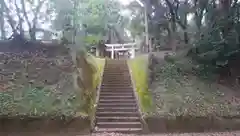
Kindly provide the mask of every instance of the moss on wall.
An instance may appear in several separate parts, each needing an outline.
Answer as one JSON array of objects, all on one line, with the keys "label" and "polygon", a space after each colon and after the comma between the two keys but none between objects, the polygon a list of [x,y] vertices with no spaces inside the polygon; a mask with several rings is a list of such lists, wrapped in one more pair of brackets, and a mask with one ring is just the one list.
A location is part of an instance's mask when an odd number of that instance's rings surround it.
[{"label": "moss on wall", "polygon": [[96,98],[97,92],[97,87],[99,83],[101,78],[101,74],[103,71],[104,61],[105,63],[104,59],[97,58],[85,52],[84,52],[81,51],[76,54],[76,64],[78,71],[76,81],[79,90],[81,90],[82,106],[81,110],[82,114],[88,114],[86,115],[92,117],[94,112],[94,106]]},{"label": "moss on wall", "polygon": [[91,57],[95,63],[96,68],[97,66],[97,71],[94,75],[94,80],[93,85],[95,89],[99,84],[100,82],[100,79],[103,77],[101,77],[105,63],[105,59],[101,58],[97,58],[91,55]]},{"label": "moss on wall", "polygon": [[144,55],[145,56],[139,56],[133,59],[129,60],[129,62],[128,63],[132,73],[131,72],[134,81],[135,87],[135,89],[137,92],[140,104],[141,111],[145,114],[146,114],[152,111],[153,107],[153,104],[151,95],[148,88],[148,56]]}]

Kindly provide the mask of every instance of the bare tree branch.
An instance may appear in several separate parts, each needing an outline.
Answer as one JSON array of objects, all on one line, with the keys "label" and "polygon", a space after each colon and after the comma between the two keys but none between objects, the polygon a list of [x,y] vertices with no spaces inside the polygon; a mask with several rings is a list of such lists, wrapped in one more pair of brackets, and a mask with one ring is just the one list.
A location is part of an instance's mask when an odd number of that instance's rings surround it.
[{"label": "bare tree branch", "polygon": [[34,17],[32,23],[32,27],[31,27],[29,32],[30,32],[31,39],[34,40],[36,39],[36,27],[37,23],[38,15],[43,5],[47,0],[39,0],[38,6],[37,6],[35,11],[34,12]]},{"label": "bare tree branch", "polygon": [[21,17],[21,13],[20,9],[17,4],[17,0],[15,0],[14,4],[16,8],[18,19],[19,17],[19,23],[20,29],[19,27],[20,31],[19,29],[21,35],[22,33],[23,35],[23,23],[24,19]]},{"label": "bare tree branch", "polygon": [[25,0],[21,0],[21,3],[24,16],[30,30],[31,26],[31,24],[29,20],[28,15],[26,11],[26,5]]},{"label": "bare tree branch", "polygon": [[6,16],[8,20],[7,20],[12,29],[13,33],[16,34],[17,32],[16,27],[15,29],[16,22],[13,18],[13,17],[10,16],[10,11],[5,2],[5,0],[2,0],[2,5],[6,12],[5,11],[6,15]]}]

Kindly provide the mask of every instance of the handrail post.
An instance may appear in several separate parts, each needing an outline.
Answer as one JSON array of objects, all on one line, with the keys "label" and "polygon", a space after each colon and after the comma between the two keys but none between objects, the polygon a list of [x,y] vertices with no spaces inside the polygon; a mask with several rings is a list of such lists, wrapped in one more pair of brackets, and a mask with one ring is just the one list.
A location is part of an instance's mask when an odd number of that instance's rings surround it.
[{"label": "handrail post", "polygon": [[112,46],[111,51],[111,59],[114,59],[114,46]]}]

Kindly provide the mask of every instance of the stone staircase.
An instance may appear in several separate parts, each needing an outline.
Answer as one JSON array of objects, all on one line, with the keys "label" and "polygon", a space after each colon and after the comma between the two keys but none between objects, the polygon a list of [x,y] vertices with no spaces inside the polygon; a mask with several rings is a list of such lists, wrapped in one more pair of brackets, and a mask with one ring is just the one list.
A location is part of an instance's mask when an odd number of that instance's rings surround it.
[{"label": "stone staircase", "polygon": [[98,105],[96,113],[96,121],[95,132],[98,133],[106,132],[109,133],[113,132],[118,133],[132,133],[136,134],[142,132],[142,126],[137,104],[132,86],[131,79],[127,64],[127,61],[123,60],[106,60],[101,87],[100,90]]}]

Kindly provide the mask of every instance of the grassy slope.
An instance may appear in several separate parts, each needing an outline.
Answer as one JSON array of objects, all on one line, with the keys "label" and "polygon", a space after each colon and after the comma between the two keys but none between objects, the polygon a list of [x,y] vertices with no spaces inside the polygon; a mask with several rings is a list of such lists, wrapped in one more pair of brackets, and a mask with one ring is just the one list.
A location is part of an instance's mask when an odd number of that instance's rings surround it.
[{"label": "grassy slope", "polygon": [[140,104],[141,109],[144,114],[146,114],[152,110],[153,106],[152,102],[152,98],[148,89],[148,57],[146,56],[140,56],[133,59],[129,60],[129,63],[128,61],[131,70],[137,93],[139,98]]},{"label": "grassy slope", "polygon": [[[63,115],[68,116],[76,116],[83,115],[78,111],[80,111],[81,105],[80,92],[70,90],[66,93],[62,93],[57,91],[53,91],[48,89],[43,88],[39,89],[33,88],[30,86],[21,90],[5,92],[0,92],[0,115],[14,116],[18,115],[39,116],[59,116]],[[101,72],[103,71],[104,61],[104,59],[102,59],[96,58],[90,55],[88,59],[88,61],[94,65],[96,67],[97,71],[95,74],[94,84],[94,88],[96,88],[99,83],[100,79]]]}]

